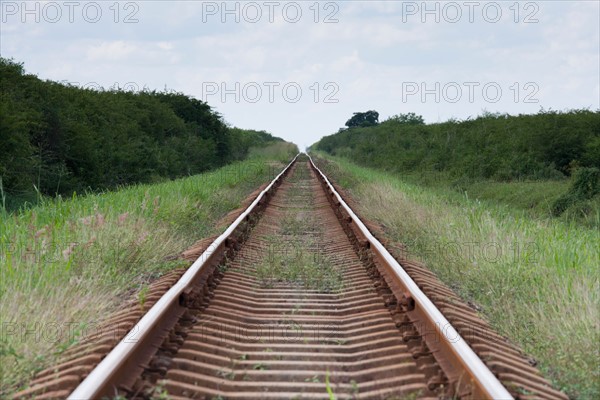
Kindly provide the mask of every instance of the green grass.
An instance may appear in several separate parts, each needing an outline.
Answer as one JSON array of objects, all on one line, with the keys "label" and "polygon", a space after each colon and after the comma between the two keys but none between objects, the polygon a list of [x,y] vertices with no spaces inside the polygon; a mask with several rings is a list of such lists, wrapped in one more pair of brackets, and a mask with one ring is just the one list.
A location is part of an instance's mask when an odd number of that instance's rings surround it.
[{"label": "green grass", "polygon": [[73,344],[103,317],[118,309],[121,302],[135,292],[141,307],[145,303],[147,283],[168,271],[184,265],[179,261],[166,261],[203,237],[217,233],[215,222],[231,210],[237,208],[245,197],[260,185],[271,180],[291,157],[291,147],[257,151],[252,159],[235,163],[209,173],[153,185],[137,185],[114,192],[43,201],[41,205],[10,214],[1,209],[0,234],[0,314],[2,329],[0,340],[0,371],[2,378],[0,395],[4,395],[27,382],[33,373],[51,364],[61,351]]},{"label": "green grass", "polygon": [[[409,257],[421,259],[447,284],[456,290],[464,299],[478,304],[482,309],[481,313],[495,329],[509,338],[537,360],[541,369],[554,385],[574,398],[600,398],[599,377],[600,286],[598,278],[600,263],[600,231],[573,221],[536,216],[525,210],[496,202],[484,202],[446,187],[425,187],[404,181],[391,174],[357,166],[346,160],[327,156],[329,165],[321,160],[323,166],[342,187],[347,188],[358,203],[359,212],[365,217],[380,222],[393,241],[406,244]],[[494,199],[501,190],[509,197],[509,186],[492,188]],[[555,186],[556,192],[563,189]]]},{"label": "green grass", "polygon": [[547,216],[551,214],[552,203],[569,190],[569,180],[560,180],[558,181],[497,182],[487,181],[473,183],[467,187],[466,191],[470,197],[488,201],[493,201],[510,205],[510,206],[526,210],[530,210],[539,216]]},{"label": "green grass", "polygon": [[[567,178],[552,180],[518,180],[507,182],[502,182],[489,179],[482,179],[456,178],[445,172],[433,171],[423,171],[400,174],[390,171],[390,173],[400,178],[405,182],[434,189],[453,190],[470,198],[479,200],[492,205],[504,205],[526,211],[533,217],[544,218],[553,218],[553,206],[558,199],[570,192],[574,178]],[[569,206],[559,219],[566,223],[575,222],[591,228],[600,228],[600,196],[596,195],[593,199],[577,202]]]}]

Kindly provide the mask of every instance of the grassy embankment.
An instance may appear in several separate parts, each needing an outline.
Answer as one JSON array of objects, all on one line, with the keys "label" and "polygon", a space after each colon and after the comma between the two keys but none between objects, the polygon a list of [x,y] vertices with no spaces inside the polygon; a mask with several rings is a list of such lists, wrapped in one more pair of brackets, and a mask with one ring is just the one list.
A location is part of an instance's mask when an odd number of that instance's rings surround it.
[{"label": "grassy embankment", "polygon": [[245,197],[259,186],[273,178],[297,150],[293,144],[281,142],[265,148],[252,149],[248,160],[237,162],[208,173],[152,185],[135,185],[118,191],[78,196],[67,199],[43,200],[40,205],[12,213],[0,209],[0,312],[2,328],[0,339],[0,373],[2,377],[1,396],[26,382],[33,373],[51,364],[62,351],[76,342],[78,336],[102,317],[119,308],[120,301],[132,293],[143,291],[149,281],[176,267],[182,266],[181,261],[164,261],[167,257],[178,253],[200,238],[216,233],[215,222],[229,211],[237,207]]},{"label": "grassy embankment", "polygon": [[[513,116],[487,113],[472,120],[448,122],[426,125],[418,121],[407,122],[398,118],[391,118],[375,126],[349,129],[323,138],[313,147],[333,155],[344,157],[361,165],[402,175],[404,181],[435,188],[449,188],[472,197],[498,204],[504,204],[526,210],[536,217],[558,217],[566,222],[575,220],[589,227],[600,227],[600,178],[600,111],[574,110],[565,112],[541,112],[537,114]],[[581,184],[576,187],[578,177]]]},{"label": "grassy embankment", "polygon": [[491,179],[473,179],[467,180],[454,178],[447,173],[429,172],[415,173],[393,174],[402,177],[403,181],[428,188],[453,191],[470,198],[475,199],[494,206],[504,206],[521,210],[525,212],[531,217],[536,218],[559,219],[566,223],[575,222],[589,228],[600,228],[600,195],[596,195],[590,199],[586,199],[576,202],[560,212],[556,212],[555,206],[559,200],[569,195],[576,180],[576,177],[566,177],[558,179],[519,180],[504,182]]},{"label": "grassy embankment", "polygon": [[[465,299],[481,306],[481,313],[497,330],[511,339],[537,360],[541,369],[554,384],[574,398],[591,399],[600,397],[599,353],[600,329],[599,310],[600,287],[598,277],[600,232],[574,219],[566,220],[543,216],[497,202],[482,202],[446,186],[428,187],[408,182],[397,175],[358,166],[344,159],[320,154],[331,162],[324,167],[337,183],[348,190],[360,205],[359,212],[365,217],[382,223],[389,237],[397,242],[406,244],[410,257],[421,259],[446,283],[456,290]],[[499,192],[515,198],[508,203],[521,201],[518,194],[499,183],[491,197],[497,198]],[[560,185],[547,190],[563,190]],[[491,189],[481,186],[481,193]]]}]

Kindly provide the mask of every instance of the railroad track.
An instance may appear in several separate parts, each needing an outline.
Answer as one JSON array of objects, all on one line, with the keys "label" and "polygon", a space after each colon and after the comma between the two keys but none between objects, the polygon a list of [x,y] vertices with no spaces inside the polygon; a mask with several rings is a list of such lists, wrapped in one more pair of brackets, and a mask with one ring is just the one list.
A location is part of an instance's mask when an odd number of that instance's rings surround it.
[{"label": "railroad track", "polygon": [[437,398],[524,398],[567,398],[553,389],[520,351],[494,332],[475,313],[423,266],[408,260],[396,261],[360,220],[318,168],[304,155],[299,156],[243,211],[221,237],[201,242],[193,253],[198,258],[189,269],[168,274],[152,286],[144,313],[133,303],[104,323],[121,328],[91,338],[66,353],[62,363],[37,375],[29,389],[16,394],[16,398],[115,398],[231,399],[354,398],[366,399]]}]

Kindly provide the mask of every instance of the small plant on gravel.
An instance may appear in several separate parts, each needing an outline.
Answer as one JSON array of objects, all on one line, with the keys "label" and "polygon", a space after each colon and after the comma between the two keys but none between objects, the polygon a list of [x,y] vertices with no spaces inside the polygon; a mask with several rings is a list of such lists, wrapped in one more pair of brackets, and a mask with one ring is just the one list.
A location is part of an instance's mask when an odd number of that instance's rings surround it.
[{"label": "small plant on gravel", "polygon": [[149,286],[147,285],[143,285],[141,289],[138,292],[138,302],[140,306],[140,307],[143,311],[147,298],[147,296],[149,292]]},{"label": "small plant on gravel", "polygon": [[354,397],[358,396],[359,392],[359,387],[357,382],[354,379],[350,381],[350,382],[352,389],[352,394]]},{"label": "small plant on gravel", "polygon": [[329,400],[336,400],[336,398],[331,386],[329,378],[329,370],[327,370],[326,373],[325,380],[327,393],[328,393]]},{"label": "small plant on gravel", "polygon": [[234,358],[230,358],[230,364],[229,368],[225,368],[219,369],[216,373],[216,375],[230,380],[234,380],[236,376],[236,369],[239,362],[239,360]]},{"label": "small plant on gravel", "polygon": [[170,398],[169,394],[167,390],[164,386],[164,382],[160,382],[153,390],[150,396],[150,400],[169,400]]},{"label": "small plant on gravel", "polygon": [[419,391],[415,391],[417,392],[413,392],[403,395],[402,397],[398,396],[394,396],[386,398],[389,400],[416,400],[420,398],[421,396],[421,392]]},{"label": "small plant on gravel", "polygon": [[252,368],[255,370],[266,370],[267,368],[265,364],[261,363],[256,363],[258,364],[254,364]]},{"label": "small plant on gravel", "polygon": [[306,220],[301,218],[301,216],[297,213],[293,213],[287,212],[283,217],[281,221],[281,231],[283,235],[300,235],[310,228],[309,227]]}]

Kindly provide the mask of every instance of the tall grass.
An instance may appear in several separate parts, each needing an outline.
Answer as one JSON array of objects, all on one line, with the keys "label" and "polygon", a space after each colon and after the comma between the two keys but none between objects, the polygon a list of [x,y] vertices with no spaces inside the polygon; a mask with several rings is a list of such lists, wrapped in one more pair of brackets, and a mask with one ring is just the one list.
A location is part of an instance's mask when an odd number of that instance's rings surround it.
[{"label": "tall grass", "polygon": [[108,313],[119,308],[119,303],[132,292],[145,289],[145,283],[180,265],[181,261],[168,261],[171,256],[185,249],[198,239],[216,233],[215,222],[229,211],[237,207],[250,192],[274,177],[289,158],[289,151],[270,150],[267,156],[259,156],[204,174],[153,185],[136,185],[119,191],[43,201],[38,206],[10,214],[2,210],[0,225],[0,321],[2,328],[0,339],[0,371],[2,378],[1,395],[28,381],[34,372],[49,365],[61,350],[76,342],[79,335]]},{"label": "tall grass", "polygon": [[456,289],[463,298],[480,306],[482,315],[498,330],[539,361],[539,365],[556,386],[575,398],[600,398],[600,351],[598,345],[600,338],[600,287],[598,273],[600,265],[600,231],[577,224],[554,219],[532,217],[530,213],[503,205],[484,203],[446,188],[442,189],[428,188],[405,182],[391,174],[357,166],[343,159],[328,157],[335,168],[327,168],[335,180],[350,191],[359,204],[359,210],[365,217],[381,222],[390,238],[407,246],[408,256],[421,259],[447,284]]}]

